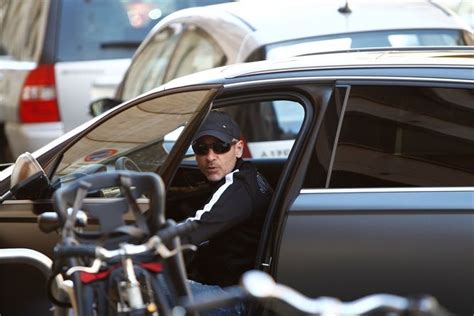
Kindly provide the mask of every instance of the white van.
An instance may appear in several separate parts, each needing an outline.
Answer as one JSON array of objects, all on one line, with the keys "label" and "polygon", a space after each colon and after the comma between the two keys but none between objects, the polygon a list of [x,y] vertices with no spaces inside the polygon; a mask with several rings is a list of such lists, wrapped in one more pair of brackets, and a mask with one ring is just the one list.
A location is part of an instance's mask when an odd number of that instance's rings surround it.
[{"label": "white van", "polygon": [[[89,119],[88,106],[92,99],[107,95],[101,94],[91,95],[91,86],[108,88],[93,90],[112,94],[128,66],[132,55],[150,29],[162,18],[172,12],[186,7],[209,4],[224,1],[198,0],[180,0],[174,1],[146,0],[75,0],[71,1],[55,0],[0,0],[0,52],[4,51],[8,55],[0,58],[0,162],[6,159],[11,160],[22,152],[36,150]],[[6,135],[7,145],[2,134],[3,128]],[[8,145],[12,155],[7,155]]]}]

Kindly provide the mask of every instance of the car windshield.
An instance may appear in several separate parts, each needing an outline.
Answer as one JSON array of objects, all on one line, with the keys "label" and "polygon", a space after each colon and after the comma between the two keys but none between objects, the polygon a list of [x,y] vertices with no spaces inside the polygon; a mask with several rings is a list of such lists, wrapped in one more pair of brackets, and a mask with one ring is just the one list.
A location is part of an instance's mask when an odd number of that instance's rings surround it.
[{"label": "car windshield", "polygon": [[439,46],[463,46],[468,45],[464,39],[462,32],[458,30],[392,30],[388,31],[377,31],[339,34],[283,42],[267,46],[267,59],[275,59],[285,57],[328,51],[333,51],[375,47],[379,48],[388,47]]}]

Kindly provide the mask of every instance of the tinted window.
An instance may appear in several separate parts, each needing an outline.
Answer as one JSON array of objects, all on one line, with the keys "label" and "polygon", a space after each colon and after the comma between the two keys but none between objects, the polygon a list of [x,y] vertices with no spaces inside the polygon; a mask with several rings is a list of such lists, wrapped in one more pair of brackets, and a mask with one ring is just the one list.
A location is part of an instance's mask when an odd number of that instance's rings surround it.
[{"label": "tinted window", "polygon": [[225,111],[229,113],[234,118],[241,128],[248,150],[247,157],[254,159],[268,159],[287,158],[301,127],[304,117],[304,110],[301,104],[295,101],[289,100],[268,100],[270,101],[248,102],[234,106],[226,107]]},{"label": "tinted window", "polygon": [[337,132],[338,125],[344,100],[347,93],[348,88],[343,86],[333,88],[330,95],[328,98],[328,104],[324,111],[324,118],[319,129],[318,134],[309,163],[306,170],[306,174],[303,185],[304,188],[323,188],[327,186],[328,175],[330,168],[330,164]]},{"label": "tinted window", "polygon": [[330,187],[341,188],[366,187],[442,186],[474,186],[474,93],[472,89],[456,89],[409,87],[386,87],[360,86],[352,87],[344,116],[336,151],[332,174],[330,180]]}]

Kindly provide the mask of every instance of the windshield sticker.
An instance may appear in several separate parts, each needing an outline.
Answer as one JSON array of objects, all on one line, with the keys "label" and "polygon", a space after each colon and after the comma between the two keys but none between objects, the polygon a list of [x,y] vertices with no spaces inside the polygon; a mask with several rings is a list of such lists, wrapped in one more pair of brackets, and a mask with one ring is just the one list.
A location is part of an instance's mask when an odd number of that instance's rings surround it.
[{"label": "windshield sticker", "polygon": [[84,161],[87,162],[97,162],[110,157],[118,153],[118,149],[101,149],[90,154],[85,157],[84,156]]},{"label": "windshield sticker", "polygon": [[83,168],[88,168],[92,165],[107,163],[109,159],[112,159],[125,152],[130,150],[130,146],[124,146],[123,148],[119,148],[120,144],[115,144],[114,148],[104,148],[96,150],[78,159],[73,162],[68,166],[62,170],[58,171],[58,175],[62,175],[69,174],[75,172],[82,172]]}]

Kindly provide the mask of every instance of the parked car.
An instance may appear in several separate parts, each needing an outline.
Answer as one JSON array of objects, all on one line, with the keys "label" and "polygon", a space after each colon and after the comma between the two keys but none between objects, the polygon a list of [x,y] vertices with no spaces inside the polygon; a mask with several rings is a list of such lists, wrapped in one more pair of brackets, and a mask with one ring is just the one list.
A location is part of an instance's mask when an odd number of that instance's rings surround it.
[{"label": "parked car", "polygon": [[[296,2],[292,1],[247,1],[181,10],[170,15],[158,23],[137,50],[127,71],[116,92],[114,105],[137,96],[174,78],[214,67],[243,62],[280,58],[308,53],[378,47],[435,46],[474,45],[474,36],[468,25],[447,9],[438,4],[426,0],[396,1],[358,0],[350,1],[350,7],[344,7],[344,1],[301,1]],[[273,12],[283,12],[278,16]]]},{"label": "parked car", "polygon": [[[265,61],[220,67],[178,79],[131,100],[91,120],[32,154],[45,172],[49,185],[32,188],[12,176],[13,165],[0,173],[0,247],[29,247],[50,255],[57,235],[41,233],[37,227],[37,215],[52,210],[51,191],[89,173],[134,167],[160,174],[166,186],[166,216],[179,221],[186,217],[201,200],[207,186],[188,150],[193,135],[210,109],[226,111],[241,125],[246,141],[291,142],[289,155],[272,155],[272,147],[268,146],[266,159],[252,159],[275,189],[264,227],[256,263],[257,268],[267,271],[277,280],[313,297],[326,295],[348,300],[379,292],[403,295],[431,294],[453,313],[468,315],[474,313],[473,245],[474,197],[474,49],[418,50],[399,50],[324,54],[276,61]],[[43,289],[43,280],[21,266],[1,266],[0,312],[6,315],[17,292],[41,301],[31,291]],[[114,190],[108,190],[86,200],[82,210],[115,196]],[[277,107],[285,108],[286,113],[300,112],[298,125],[286,126]],[[164,146],[166,135],[181,130],[172,148]],[[141,199],[141,207],[147,208],[147,199]]]},{"label": "parked car", "polygon": [[224,1],[198,0],[161,1],[157,0],[103,0],[99,1],[79,0],[74,1],[52,0],[2,0],[0,4],[0,51],[4,51],[12,58],[0,59],[0,134],[5,128],[8,144],[2,143],[0,161],[12,157],[2,157],[7,151],[9,145],[14,157],[27,150],[32,151],[37,149],[91,118],[88,111],[89,102],[97,97],[111,96],[128,66],[132,55],[149,30],[162,18],[173,11],[191,6],[222,2]]}]

